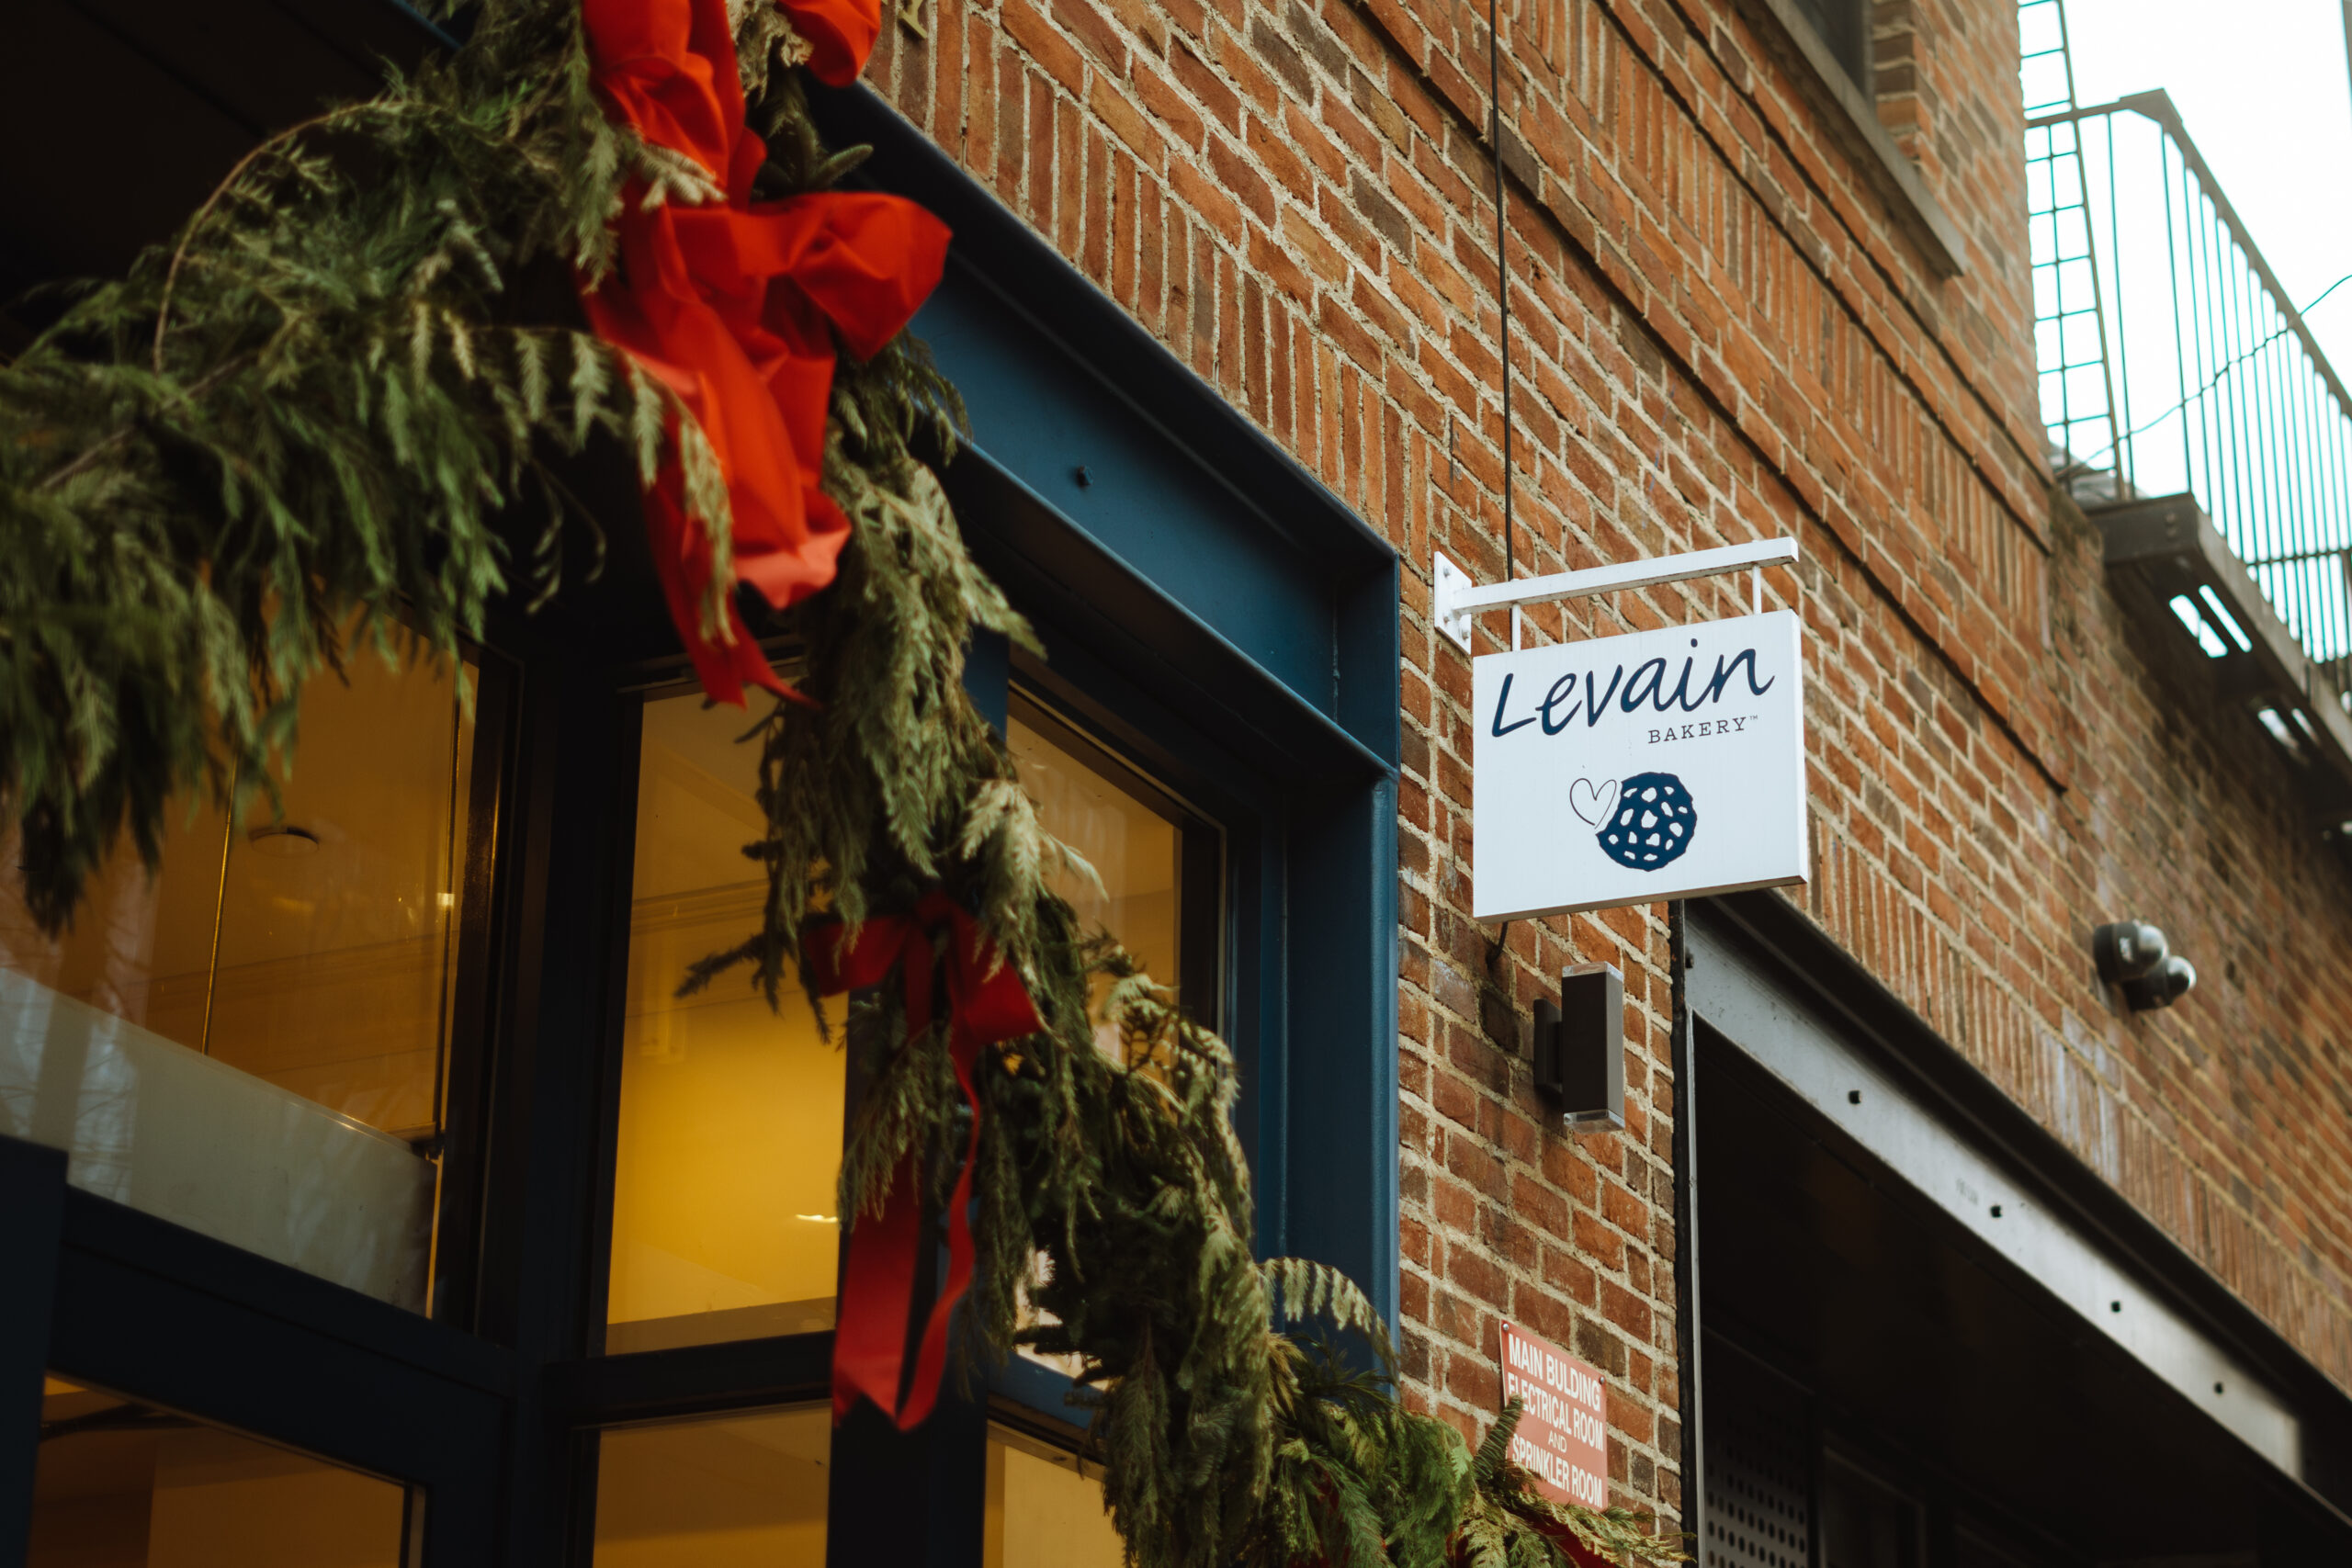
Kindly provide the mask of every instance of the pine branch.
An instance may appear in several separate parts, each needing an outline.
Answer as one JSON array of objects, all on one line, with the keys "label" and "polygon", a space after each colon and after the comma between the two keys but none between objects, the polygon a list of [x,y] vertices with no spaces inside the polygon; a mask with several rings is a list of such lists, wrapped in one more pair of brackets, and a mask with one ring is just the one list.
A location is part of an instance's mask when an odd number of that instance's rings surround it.
[{"label": "pine branch", "polygon": [[[590,90],[575,0],[491,0],[460,52],[266,141],[242,160],[167,247],[142,257],[125,279],[87,291],[0,375],[0,536],[12,573],[0,586],[0,803],[19,836],[28,906],[52,931],[69,920],[85,881],[125,835],[152,865],[168,796],[200,790],[228,808],[290,757],[298,692],[317,671],[338,668],[344,637],[405,626],[401,658],[451,660],[509,579],[500,513],[520,492],[547,501],[553,525],[584,512],[562,502],[541,457],[645,423],[680,432],[692,474],[699,433],[594,337],[517,322],[503,283],[540,256],[594,270],[610,253],[606,221],[630,164]],[[724,494],[703,474],[693,498],[705,526],[725,540]],[[544,592],[552,547],[543,532],[526,569]],[[567,396],[553,390],[548,365],[569,353],[574,371]]]}]

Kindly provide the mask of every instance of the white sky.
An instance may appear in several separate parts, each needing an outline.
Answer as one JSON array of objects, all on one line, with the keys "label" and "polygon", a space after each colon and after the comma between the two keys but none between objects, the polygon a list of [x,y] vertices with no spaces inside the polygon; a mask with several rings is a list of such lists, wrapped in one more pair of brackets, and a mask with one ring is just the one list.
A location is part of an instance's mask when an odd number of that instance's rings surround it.
[{"label": "white sky", "polygon": [[[2343,10],[2337,0],[2064,0],[2078,103],[2087,107],[2154,87],[2167,90],[2226,194],[2299,308],[2352,269],[2352,87],[2348,87]],[[2308,322],[2340,376],[2352,376],[2352,283],[2316,308]]]}]

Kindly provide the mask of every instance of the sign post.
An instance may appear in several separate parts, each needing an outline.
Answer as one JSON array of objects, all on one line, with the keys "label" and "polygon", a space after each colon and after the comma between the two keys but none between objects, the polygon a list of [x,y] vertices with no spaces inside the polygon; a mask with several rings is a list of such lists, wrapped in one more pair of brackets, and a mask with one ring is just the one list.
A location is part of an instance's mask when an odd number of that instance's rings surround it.
[{"label": "sign post", "polygon": [[1598,1370],[1507,1320],[1501,1325],[1504,1404],[1519,1399],[1523,1412],[1508,1450],[1509,1460],[1531,1473],[1540,1493],[1555,1500],[1603,1510],[1607,1506],[1609,1465],[1606,1395]]}]

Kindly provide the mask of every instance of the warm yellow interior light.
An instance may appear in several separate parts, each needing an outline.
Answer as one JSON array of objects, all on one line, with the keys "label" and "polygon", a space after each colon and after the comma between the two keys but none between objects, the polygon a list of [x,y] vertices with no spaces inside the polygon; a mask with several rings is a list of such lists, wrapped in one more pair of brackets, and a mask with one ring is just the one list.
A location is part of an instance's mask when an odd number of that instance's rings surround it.
[{"label": "warm yellow interior light", "polygon": [[823,1568],[825,1552],[831,1423],[830,1406],[819,1404],[608,1430],[600,1436],[594,1568]]},{"label": "warm yellow interior light", "polygon": [[609,1289],[607,1349],[635,1349],[831,1328],[839,1240],[833,1200],[842,1145],[845,1062],[838,1038],[822,1039],[809,1010],[792,995],[778,1014],[736,973],[688,998],[673,994],[695,961],[736,943],[759,926],[765,881],[741,851],[765,826],[754,798],[757,750],[738,741],[746,722],[736,709],[706,707],[698,694],[648,702],[644,716]]}]

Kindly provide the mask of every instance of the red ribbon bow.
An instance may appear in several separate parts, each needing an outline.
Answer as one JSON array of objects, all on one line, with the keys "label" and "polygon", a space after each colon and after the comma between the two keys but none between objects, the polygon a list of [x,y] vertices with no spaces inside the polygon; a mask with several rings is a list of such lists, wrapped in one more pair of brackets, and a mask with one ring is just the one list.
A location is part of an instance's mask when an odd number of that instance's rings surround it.
[{"label": "red ribbon bow", "polygon": [[901,1400],[907,1336],[922,1236],[922,1172],[919,1156],[911,1152],[895,1171],[882,1214],[853,1224],[834,1345],[833,1404],[836,1423],[846,1416],[862,1393],[905,1431],[922,1423],[933,1406],[944,1370],[950,1317],[969,1282],[974,1254],[967,1213],[981,1114],[971,1072],[983,1046],[1039,1032],[1043,1027],[1028,992],[1012,965],[1001,963],[975,920],[936,889],[922,897],[910,917],[867,921],[844,953],[842,928],[835,927],[809,943],[810,976],[825,996],[880,984],[895,964],[901,967],[908,1039],[917,1039],[933,1023],[934,977],[944,982],[951,1063],[971,1113],[971,1128],[947,1205],[949,1264],[922,1336],[912,1379]]},{"label": "red ribbon bow", "polygon": [[[694,160],[725,196],[707,206],[645,205],[642,184],[630,182],[616,225],[621,268],[581,298],[593,329],[675,393],[708,440],[729,494],[734,572],[780,610],[830,584],[850,525],[820,487],[836,330],[852,353],[867,358],[900,331],[941,277],[949,231],[935,218],[904,198],[867,193],[819,193],[768,203],[750,200],[752,181],[767,155],[763,141],[748,129],[725,0],[582,0],[595,85],[612,110],[649,142]],[[673,450],[645,495],[647,528],[670,612],[708,695],[741,706],[745,682],[787,693],[748,635],[726,582],[724,628],[704,623],[716,566],[707,538],[687,520],[684,475]],[[816,50],[809,68],[824,81],[852,79],[880,27],[876,0],[797,0],[781,7]]]}]

